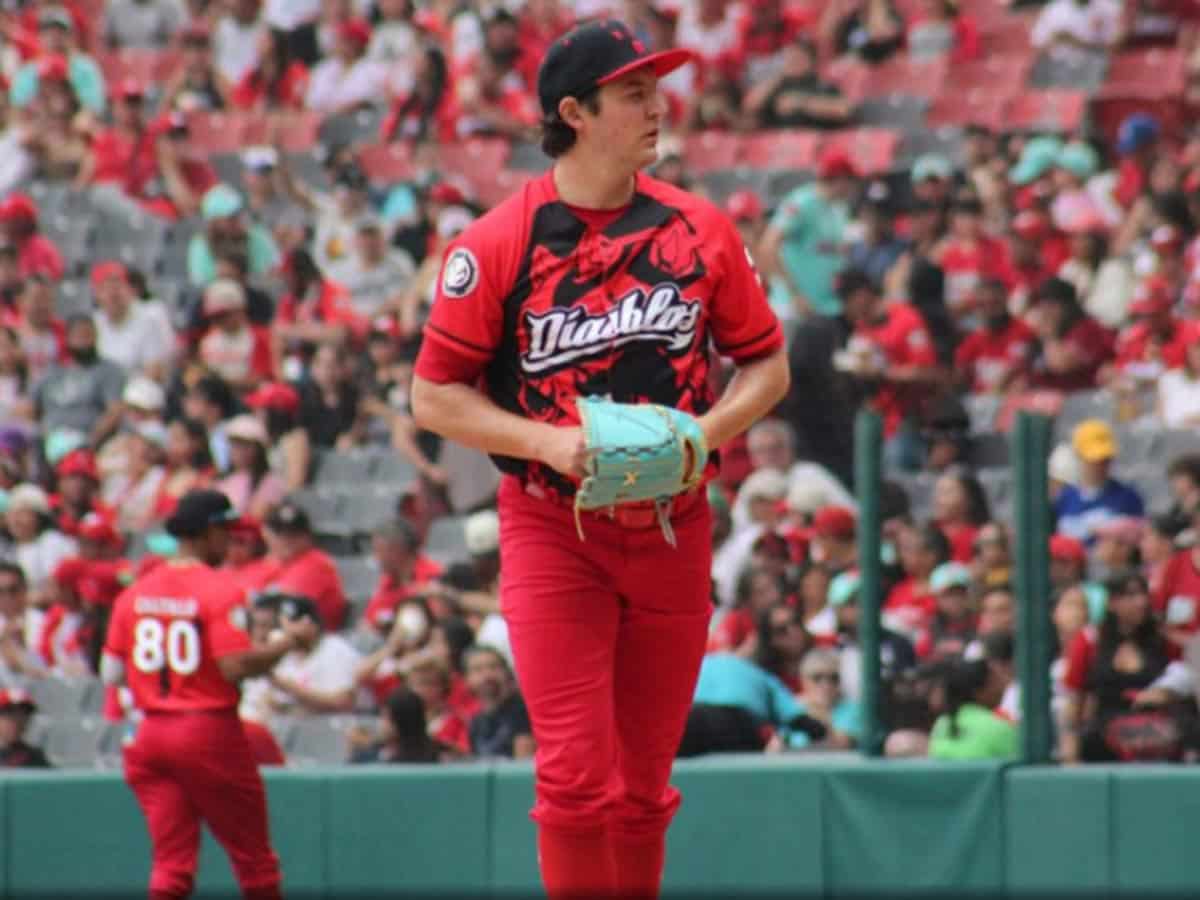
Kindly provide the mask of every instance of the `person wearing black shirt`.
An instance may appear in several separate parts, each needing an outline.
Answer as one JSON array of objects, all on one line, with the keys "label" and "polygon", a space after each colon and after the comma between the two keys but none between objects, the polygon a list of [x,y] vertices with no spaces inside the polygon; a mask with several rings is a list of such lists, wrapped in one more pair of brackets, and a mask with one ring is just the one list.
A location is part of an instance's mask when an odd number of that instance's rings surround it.
[{"label": "person wearing black shirt", "polygon": [[526,758],[532,757],[534,749],[531,724],[523,701],[516,689],[515,679],[507,662],[498,651],[491,647],[477,646],[467,651],[465,658],[465,673],[468,686],[482,706],[482,710],[473,717],[468,726],[471,751],[477,757],[495,757]]},{"label": "person wearing black shirt", "polygon": [[782,66],[776,74],[756,85],[746,96],[744,103],[745,109],[762,128],[797,128],[834,129],[844,126],[850,118],[851,106],[837,86],[821,80],[818,75],[816,49],[806,37],[799,34],[783,52]]},{"label": "person wearing black shirt", "polygon": [[322,344],[314,355],[310,366],[309,377],[301,385],[300,423],[306,431],[313,446],[325,449],[344,446],[348,442],[353,443],[363,422],[360,413],[360,393],[341,348],[330,344]]},{"label": "person wearing black shirt", "polygon": [[25,742],[24,737],[30,719],[37,707],[26,692],[18,690],[0,691],[0,768],[49,768],[50,764],[42,750]]}]

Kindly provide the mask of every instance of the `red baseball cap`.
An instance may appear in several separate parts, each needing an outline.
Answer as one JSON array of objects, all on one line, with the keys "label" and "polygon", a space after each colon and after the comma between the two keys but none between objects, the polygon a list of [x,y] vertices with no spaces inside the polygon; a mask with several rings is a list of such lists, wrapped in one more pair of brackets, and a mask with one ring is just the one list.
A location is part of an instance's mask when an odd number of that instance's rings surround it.
[{"label": "red baseball cap", "polygon": [[1017,214],[1012,221],[1012,232],[1018,236],[1030,240],[1039,240],[1045,236],[1049,230],[1047,221],[1044,216],[1032,209],[1027,209]]},{"label": "red baseball cap", "polygon": [[261,539],[263,532],[263,527],[261,522],[257,518],[247,515],[242,515],[241,517],[230,523],[229,529],[231,533],[251,534]]},{"label": "red baseball cap", "polygon": [[1129,314],[1136,316],[1148,316],[1170,311],[1173,305],[1169,288],[1165,280],[1158,276],[1152,276],[1138,285],[1129,308]]},{"label": "red baseball cap", "polygon": [[93,511],[85,515],[80,521],[76,528],[75,535],[80,539],[114,546],[122,544],[122,539],[113,522],[107,517]]},{"label": "red baseball cap", "polygon": [[113,95],[119,98],[127,99],[144,97],[145,93],[144,85],[136,78],[127,77],[121,80],[115,87]]},{"label": "red baseball cap", "polygon": [[88,561],[80,557],[72,556],[63,559],[56,565],[51,574],[52,580],[61,587],[73,591],[77,591],[80,582],[86,573]]},{"label": "red baseball cap", "polygon": [[427,194],[428,201],[449,205],[460,205],[466,203],[466,198],[462,190],[451,182],[442,180],[431,186]]},{"label": "red baseball cap", "polygon": [[294,413],[298,410],[300,401],[298,393],[289,385],[278,382],[263,384],[244,398],[245,403],[249,408],[276,409]]},{"label": "red baseball cap", "polygon": [[125,267],[121,262],[109,260],[98,263],[93,267],[89,278],[94,290],[107,281],[113,279],[128,282],[128,275]]},{"label": "red baseball cap", "polygon": [[365,21],[358,18],[351,18],[343,21],[338,27],[338,37],[343,40],[353,41],[361,47],[365,47],[371,41],[371,26]]},{"label": "red baseball cap", "polygon": [[1076,539],[1060,534],[1053,534],[1049,541],[1049,552],[1051,559],[1055,560],[1082,564],[1086,562],[1087,552],[1084,544]]},{"label": "red baseball cap", "polygon": [[1150,244],[1155,251],[1178,249],[1183,243],[1183,235],[1179,229],[1170,224],[1157,226],[1152,232],[1150,238]]},{"label": "red baseball cap", "polygon": [[30,714],[38,708],[29,693],[22,689],[15,688],[0,691],[0,710],[18,708]]},{"label": "red baseball cap", "polygon": [[11,221],[23,219],[32,221],[38,219],[38,207],[27,194],[19,192],[9,195],[4,201],[0,202],[0,221]]},{"label": "red baseball cap", "polygon": [[725,211],[735,222],[758,219],[763,214],[763,206],[762,202],[754,191],[746,189],[737,191],[730,195],[726,200]]},{"label": "red baseball cap", "polygon": [[66,57],[60,54],[48,54],[39,61],[37,67],[37,73],[40,80],[53,81],[69,81],[69,65]]},{"label": "red baseball cap", "polygon": [[856,516],[850,509],[840,506],[825,506],[815,512],[812,521],[812,532],[817,536],[835,539],[848,539],[854,537],[856,530]]},{"label": "red baseball cap", "polygon": [[84,476],[96,481],[100,480],[98,469],[94,455],[89,450],[77,449],[64,456],[55,468],[55,473],[59,478],[76,475]]},{"label": "red baseball cap", "polygon": [[852,178],[860,177],[861,173],[854,161],[846,151],[839,147],[832,147],[822,152],[817,163],[817,176],[821,179],[827,179],[843,177]]}]

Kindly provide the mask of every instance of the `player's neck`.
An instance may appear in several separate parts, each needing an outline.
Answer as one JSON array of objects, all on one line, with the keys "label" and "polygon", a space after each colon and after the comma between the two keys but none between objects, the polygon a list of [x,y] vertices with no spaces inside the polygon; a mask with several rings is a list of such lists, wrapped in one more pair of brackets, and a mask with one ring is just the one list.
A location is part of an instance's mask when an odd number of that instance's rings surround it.
[{"label": "player's neck", "polygon": [[552,176],[559,199],[567,205],[590,210],[615,210],[628,206],[632,200],[636,185],[636,173],[631,173],[625,168],[615,169],[610,162],[597,159],[576,152],[560,158],[555,163]]}]

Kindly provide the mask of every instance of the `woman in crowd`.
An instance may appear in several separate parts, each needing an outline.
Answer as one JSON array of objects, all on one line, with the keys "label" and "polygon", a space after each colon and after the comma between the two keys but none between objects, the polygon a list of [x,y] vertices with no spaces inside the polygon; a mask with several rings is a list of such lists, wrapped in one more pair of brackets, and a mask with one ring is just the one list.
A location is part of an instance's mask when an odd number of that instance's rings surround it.
[{"label": "woman in crowd", "polygon": [[272,472],[268,459],[269,437],[266,427],[252,415],[238,415],[226,426],[226,434],[230,442],[230,470],[217,484],[218,489],[227,495],[238,513],[262,520],[269,510],[282,500],[286,492],[286,486],[282,478]]},{"label": "woman in crowd", "polygon": [[52,573],[61,561],[75,553],[76,545],[74,541],[53,527],[51,523],[49,499],[43,490],[35,485],[26,483],[16,487],[8,494],[4,522],[9,545],[9,554],[25,573],[31,597],[35,603],[48,584]]},{"label": "woman in crowd", "polygon": [[181,37],[182,48],[179,67],[167,81],[161,102],[161,109],[189,113],[197,111],[220,110],[226,107],[227,85],[217,69],[211,49],[211,34],[205,25],[193,25]]},{"label": "woman in crowd", "polygon": [[1061,278],[1051,278],[1038,289],[1033,312],[1033,323],[1038,339],[1029,368],[1027,386],[1066,392],[1088,390],[1096,388],[1099,369],[1112,357],[1114,347],[1112,334],[1082,308],[1074,285]]},{"label": "woman in crowd", "polygon": [[943,713],[935,722],[929,741],[929,756],[936,759],[949,760],[1016,759],[1018,751],[1018,732],[1016,726],[996,713],[995,708],[1000,702],[1005,686],[985,659],[967,661],[957,660],[946,663],[942,682]]},{"label": "woman in crowd", "polygon": [[776,676],[794,695],[802,691],[801,662],[814,644],[805,627],[802,610],[779,603],[760,613],[757,620],[757,638],[752,657],[759,667]]},{"label": "woman in crowd", "polygon": [[166,476],[164,451],[167,440],[167,429],[158,421],[143,421],[130,428],[120,467],[105,479],[101,496],[104,503],[116,511],[118,524],[121,530],[128,533],[139,533],[148,530],[155,518],[155,505]]},{"label": "woman in crowd", "polygon": [[710,634],[709,652],[729,651],[748,656],[753,653],[755,647],[759,617],[774,607],[781,605],[786,595],[785,580],[780,576],[749,564],[738,579],[734,605],[720,616]]},{"label": "woman in crowd", "polygon": [[173,513],[180,498],[189,491],[207,484],[213,473],[213,463],[209,447],[207,430],[201,422],[184,417],[175,420],[168,425],[164,464],[165,476],[155,501],[153,514],[156,521],[163,521]]},{"label": "woman in crowd", "polygon": [[978,479],[961,467],[955,467],[938,478],[934,485],[933,496],[933,520],[942,531],[950,545],[952,561],[965,564],[970,563],[973,556],[975,540],[982,525],[990,518],[987,497]]},{"label": "woman in crowd", "polygon": [[[32,411],[30,403],[28,373],[19,336],[14,329],[7,326],[0,326],[0,422],[13,423],[19,420],[28,419]],[[4,313],[0,309],[0,317]]]},{"label": "woman in crowd", "polygon": [[379,718],[380,740],[369,746],[352,752],[350,763],[433,763],[444,762],[455,755],[452,750],[428,734],[426,713],[421,699],[415,692],[401,687],[393,693],[383,707]]},{"label": "woman in crowd", "polygon": [[257,65],[247,71],[230,95],[232,106],[242,110],[260,112],[270,110],[303,110],[308,84],[308,71],[303,62],[293,58],[288,41],[282,34],[270,29],[264,29],[261,36]]},{"label": "woman in crowd", "polygon": [[1108,609],[1093,643],[1085,630],[1078,631],[1067,651],[1067,666],[1063,681],[1071,692],[1065,711],[1060,753],[1064,761],[1112,762],[1125,757],[1130,751],[1130,742],[1124,728],[1133,709],[1131,696],[1151,685],[1165,670],[1170,660],[1169,645],[1153,614],[1147,582],[1140,574],[1132,573],[1114,580],[1108,587]]},{"label": "woman in crowd", "polygon": [[365,334],[366,324],[353,312],[346,289],[326,277],[307,250],[300,249],[292,252],[284,259],[283,270],[287,292],[280,301],[272,331],[273,352],[277,376],[293,380],[299,379],[307,362],[321,344],[343,344],[352,336]]},{"label": "woman in crowd", "polygon": [[272,471],[280,474],[288,492],[300,489],[308,482],[312,456],[312,447],[306,430],[301,426],[299,418],[300,400],[298,392],[291,385],[279,382],[262,385],[245,398],[246,405],[254,411],[268,432],[269,440],[268,460]]},{"label": "woman in crowd", "polygon": [[308,380],[302,383],[300,421],[307,432],[312,447],[347,449],[360,443],[365,435],[366,418],[361,415],[359,390],[355,384],[347,353],[338,345],[326,343],[318,347],[311,361]]}]

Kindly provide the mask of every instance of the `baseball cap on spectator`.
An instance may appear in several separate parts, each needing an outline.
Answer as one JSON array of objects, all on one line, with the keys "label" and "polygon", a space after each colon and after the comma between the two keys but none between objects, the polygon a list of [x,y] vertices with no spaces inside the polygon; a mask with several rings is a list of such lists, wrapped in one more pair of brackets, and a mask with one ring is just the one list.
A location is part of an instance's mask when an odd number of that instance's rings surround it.
[{"label": "baseball cap on spectator", "polygon": [[255,517],[248,515],[243,515],[238,519],[230,524],[230,528],[231,532],[246,536],[251,536],[261,540],[263,527],[261,522]]},{"label": "baseball cap on spectator", "polygon": [[275,409],[294,413],[298,410],[300,401],[297,391],[289,385],[281,382],[263,383],[244,398],[244,402],[247,407],[254,409]]},{"label": "baseball cap on spectator", "polygon": [[1032,241],[1038,241],[1044,238],[1049,230],[1048,223],[1045,217],[1037,211],[1031,209],[1022,211],[1013,218],[1011,226],[1014,234],[1024,239]]},{"label": "baseball cap on spectator", "polygon": [[861,577],[855,569],[837,574],[830,582],[827,592],[827,602],[832,607],[840,607],[857,600],[861,584]]},{"label": "baseball cap on spectator", "polygon": [[236,416],[230,420],[226,427],[226,434],[229,439],[257,443],[266,448],[269,444],[269,438],[265,428],[258,418],[251,415],[244,414]]},{"label": "baseball cap on spectator", "polygon": [[8,492],[7,511],[26,509],[45,515],[49,513],[50,509],[49,500],[44,490],[36,485],[28,483],[21,483]]},{"label": "baseball cap on spectator", "polygon": [[265,146],[257,146],[245,149],[241,156],[242,164],[246,169],[257,172],[267,171],[276,168],[279,160],[277,151],[273,147]]},{"label": "baseball cap on spectator", "polygon": [[322,622],[318,606],[313,599],[305,595],[287,593],[277,595],[277,608],[282,619],[290,621],[307,618],[321,626]]},{"label": "baseball cap on spectator", "polygon": [[217,279],[208,285],[204,291],[203,304],[203,314],[207,317],[215,316],[227,312],[245,310],[247,301],[244,290],[241,285],[230,279]]},{"label": "baseball cap on spectator", "polygon": [[763,210],[763,203],[753,190],[740,190],[731,194],[727,199],[725,205],[725,212],[734,222],[751,221],[756,220],[762,216]]},{"label": "baseball cap on spectator", "polygon": [[475,220],[475,216],[463,206],[451,206],[441,211],[438,217],[436,227],[439,237],[448,240],[453,238],[462,232]]},{"label": "baseball cap on spectator", "polygon": [[1009,172],[1009,180],[1019,186],[1027,185],[1040,178],[1055,166],[1062,149],[1062,142],[1057,138],[1049,136],[1040,136],[1033,138],[1024,145],[1019,161]]},{"label": "baseball cap on spectator", "polygon": [[1093,463],[1111,459],[1117,456],[1119,450],[1116,438],[1110,426],[1104,421],[1097,419],[1089,419],[1077,425],[1072,434],[1072,445],[1079,458],[1084,462]]},{"label": "baseball cap on spectator", "polygon": [[161,386],[153,380],[147,377],[139,375],[133,377],[127,382],[122,394],[122,400],[125,405],[136,409],[151,412],[161,411],[165,405],[165,394]]},{"label": "baseball cap on spectator", "polygon": [[40,80],[47,81],[67,81],[69,77],[69,65],[66,57],[60,54],[48,54],[37,63],[37,73]]},{"label": "baseball cap on spectator", "polygon": [[299,505],[289,500],[285,500],[273,508],[267,516],[264,523],[266,528],[277,533],[311,533],[311,523],[307,512]]},{"label": "baseball cap on spectator", "polygon": [[204,221],[211,221],[215,219],[228,218],[239,214],[243,208],[243,199],[241,194],[231,186],[224,184],[218,184],[209,189],[204,195],[201,205],[201,213]]},{"label": "baseball cap on spectator", "polygon": [[1061,443],[1054,448],[1048,460],[1048,474],[1050,478],[1065,484],[1077,485],[1080,480],[1080,473],[1079,460],[1072,446],[1066,443]]},{"label": "baseball cap on spectator", "polygon": [[760,469],[750,473],[742,483],[738,491],[738,498],[746,502],[762,499],[776,501],[784,500],[789,487],[787,476],[775,469]]},{"label": "baseball cap on spectator", "polygon": [[1157,252],[1175,250],[1181,248],[1184,242],[1184,237],[1181,230],[1170,224],[1162,224],[1153,229],[1150,236],[1150,245]]},{"label": "baseball cap on spectator", "polygon": [[930,588],[936,595],[951,589],[965,589],[969,587],[972,580],[970,570],[960,563],[948,562],[940,565],[934,569],[930,576]]},{"label": "baseball cap on spectator", "polygon": [[955,168],[950,159],[940,153],[927,153],[920,156],[914,161],[910,175],[911,181],[915,184],[930,179],[946,180],[953,177]]},{"label": "baseball cap on spectator", "polygon": [[338,38],[344,40],[356,43],[361,47],[365,47],[370,43],[372,32],[369,23],[362,19],[356,18],[350,18],[341,22],[337,29]]},{"label": "baseball cap on spectator", "polygon": [[466,548],[472,556],[483,556],[496,552],[499,547],[499,518],[497,512],[493,510],[484,510],[473,514],[464,521],[464,531]]},{"label": "baseball cap on spectator", "polygon": [[57,27],[72,31],[74,30],[74,23],[69,13],[64,7],[57,5],[44,7],[38,14],[38,24],[39,28]]},{"label": "baseball cap on spectator", "polygon": [[1130,546],[1136,546],[1141,539],[1145,526],[1143,519],[1127,516],[1121,516],[1112,518],[1098,524],[1093,530],[1093,534],[1098,538],[1104,538],[1111,539]]},{"label": "baseball cap on spectator", "polygon": [[96,289],[109,280],[129,281],[126,267],[118,261],[109,260],[97,263],[92,268],[90,275],[91,288]]},{"label": "baseball cap on spectator", "polygon": [[838,178],[858,178],[861,174],[855,162],[845,150],[839,147],[831,147],[822,151],[817,161],[816,172],[818,178],[824,180]]},{"label": "baseball cap on spectator", "polygon": [[168,534],[176,538],[198,537],[210,526],[233,523],[238,516],[228,497],[220,491],[209,489],[194,489],[186,493],[180,500],[175,511],[166,521],[165,527]]},{"label": "baseball cap on spectator", "polygon": [[660,78],[693,60],[695,56],[691,51],[679,48],[650,53],[625,24],[617,20],[611,19],[583,24],[560,36],[547,51],[539,70],[537,87],[539,101],[544,114],[551,115],[557,112],[560,102],[567,97],[579,97],[631,72],[648,67]]},{"label": "baseball cap on spectator", "polygon": [[9,222],[17,220],[28,220],[35,221],[38,217],[38,208],[34,201],[26,194],[19,192],[8,195],[4,201],[0,202],[0,221]]},{"label": "baseball cap on spectator", "polygon": [[100,477],[95,457],[90,450],[80,448],[72,451],[65,456],[55,467],[55,473],[57,477],[62,478],[73,476],[82,476],[98,482]]},{"label": "baseball cap on spectator", "polygon": [[1147,113],[1134,113],[1122,121],[1118,130],[1116,149],[1119,155],[1127,156],[1137,152],[1158,139],[1161,129],[1158,119]]},{"label": "baseball cap on spectator", "polygon": [[1141,282],[1136,288],[1128,311],[1131,316],[1151,316],[1170,311],[1173,307],[1169,287],[1164,278],[1153,276]]},{"label": "baseball cap on spectator", "polygon": [[817,510],[813,517],[812,526],[813,533],[818,536],[832,539],[849,540],[855,536],[856,528],[856,518],[853,512],[846,507],[830,505]]},{"label": "baseball cap on spectator", "polygon": [[122,79],[116,84],[112,93],[114,97],[121,99],[140,99],[144,97],[145,91],[144,86],[141,81],[135,78],[128,77]]},{"label": "baseball cap on spectator", "polygon": [[109,518],[93,511],[86,514],[76,527],[76,536],[80,539],[108,545],[116,546],[122,543],[121,536],[112,522]]},{"label": "baseball cap on spectator", "polygon": [[1089,144],[1078,141],[1073,141],[1062,147],[1055,161],[1055,166],[1066,171],[1082,180],[1089,178],[1099,170],[1099,158],[1094,148]]},{"label": "baseball cap on spectator", "polygon": [[463,191],[450,181],[442,180],[432,185],[427,192],[426,199],[430,202],[446,205],[460,205],[466,203],[466,197]]},{"label": "baseball cap on spectator", "polygon": [[822,484],[806,479],[798,479],[789,485],[785,500],[786,510],[790,512],[811,515],[823,507],[830,505],[832,500],[826,488]]},{"label": "baseball cap on spectator", "polygon": [[36,704],[28,692],[19,688],[0,689],[0,713],[20,712],[29,715],[33,714],[37,708]]},{"label": "baseball cap on spectator", "polygon": [[1054,534],[1049,539],[1048,546],[1050,558],[1057,561],[1070,562],[1081,564],[1087,563],[1087,552],[1083,543],[1074,538],[1060,534]]}]

